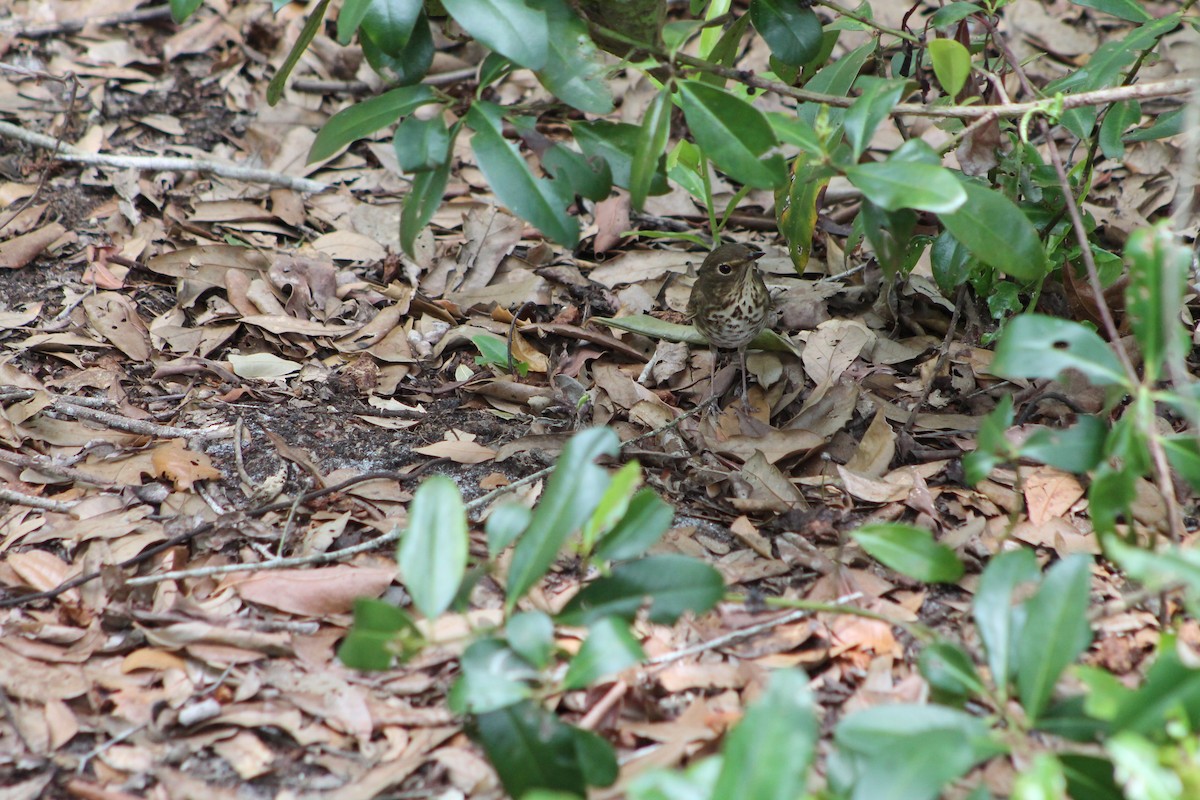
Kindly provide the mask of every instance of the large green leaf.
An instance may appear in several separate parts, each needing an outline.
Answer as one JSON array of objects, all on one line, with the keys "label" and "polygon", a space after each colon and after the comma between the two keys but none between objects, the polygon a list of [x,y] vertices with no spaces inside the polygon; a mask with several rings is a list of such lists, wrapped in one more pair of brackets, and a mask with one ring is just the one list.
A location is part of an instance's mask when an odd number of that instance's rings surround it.
[{"label": "large green leaf", "polygon": [[403,581],[416,606],[426,618],[432,619],[449,607],[457,592],[465,572],[469,545],[465,507],[457,485],[445,475],[434,475],[425,480],[416,491],[408,512],[408,526],[398,545],[397,561]]},{"label": "large green leaf", "polygon": [[1181,660],[1175,635],[1165,635],[1159,644],[1157,656],[1142,685],[1123,700],[1112,721],[1113,729],[1159,737],[1172,720],[1184,718],[1191,730],[1196,730],[1200,722],[1200,670],[1186,664]]},{"label": "large green leaf", "polygon": [[681,555],[658,555],[616,566],[610,575],[597,579],[572,598],[559,616],[563,624],[590,624],[594,620],[609,616],[632,620],[639,610],[649,601],[648,617],[654,622],[671,624],[685,611],[702,613],[712,608],[724,593],[724,583],[720,574],[710,566],[699,561]]},{"label": "large green leaf", "polygon": [[714,798],[753,798],[757,800],[792,800],[803,794],[807,773],[813,758],[819,734],[813,697],[805,674],[798,670],[781,670],[772,674],[766,691],[748,709],[742,720],[733,728],[726,740],[721,771],[714,790],[706,796]]},{"label": "large green leaf", "polygon": [[920,672],[932,689],[962,701],[978,696],[984,691],[984,684],[970,657],[962,647],[949,641],[933,643],[922,650],[919,657],[919,666]]},{"label": "large green leaf", "polygon": [[1002,699],[1007,697],[1012,667],[1015,663],[1015,649],[1027,615],[1024,607],[1016,603],[1016,589],[1021,584],[1036,581],[1040,576],[1034,552],[1027,548],[1002,553],[992,558],[982,573],[973,599],[972,610],[978,632],[983,643],[992,681]]},{"label": "large green leaf", "polygon": [[1023,281],[1036,281],[1046,273],[1047,259],[1036,228],[1012,201],[997,191],[970,181],[962,181],[968,199],[957,211],[940,215],[944,225],[978,260]]},{"label": "large green leaf", "polygon": [[851,146],[853,160],[857,161],[868,146],[879,124],[887,117],[902,95],[907,85],[907,80],[887,80],[864,76],[859,78],[857,85],[863,92],[845,113],[843,124],[846,137]]},{"label": "large green leaf", "polygon": [[418,652],[423,644],[423,638],[409,615],[392,604],[372,598],[358,598],[354,605],[354,626],[338,648],[338,657],[346,666],[361,670],[384,670],[392,667],[397,657],[404,659]]},{"label": "large green leaf", "polygon": [[537,671],[504,642],[494,638],[483,638],[470,643],[460,659],[460,675],[451,688],[448,698],[448,706],[455,714],[484,714],[511,706],[531,696],[532,692],[531,682],[537,678]]},{"label": "large green leaf", "polygon": [[[382,52],[395,59],[403,56],[411,35],[423,9],[422,0],[372,0],[364,10],[360,25],[363,34],[369,36]],[[338,38],[342,39],[342,21],[339,17]]]},{"label": "large green leaf", "polygon": [[1130,280],[1126,293],[1126,304],[1135,336],[1142,353],[1145,372],[1144,380],[1148,383],[1157,382],[1167,364],[1181,365],[1184,352],[1184,328],[1180,322],[1192,250],[1178,241],[1167,221],[1152,228],[1139,229],[1130,236],[1125,252],[1130,268]]},{"label": "large green leaf", "polygon": [[381,45],[380,41],[365,22],[361,29],[360,41],[364,56],[373,69],[381,73],[390,69],[394,74],[394,83],[401,86],[408,86],[419,83],[426,75],[433,60],[435,49],[429,18],[422,12],[414,24],[410,34],[404,44],[388,53]]},{"label": "large green leaf", "polygon": [[[411,256],[416,238],[440,206],[449,177],[451,167],[448,144],[447,150],[443,155],[442,163],[434,169],[415,173],[408,195],[403,200],[401,211],[400,239],[403,250]],[[461,123],[457,123],[451,128],[448,139],[452,143],[461,127]]]},{"label": "large green leaf", "polygon": [[557,556],[567,538],[590,517],[607,488],[608,477],[604,470],[592,462],[600,455],[616,455],[620,442],[614,432],[607,428],[593,428],[575,435],[565,446],[527,529],[518,541],[509,569],[507,589],[507,607],[511,610],[519,599],[544,575]]},{"label": "large green leaf", "polygon": [[1151,20],[1151,16],[1140,3],[1135,0],[1070,0],[1075,5],[1092,8],[1112,15],[1124,20],[1134,22],[1145,22]]},{"label": "large green leaf", "polygon": [[440,114],[427,119],[421,119],[415,116],[410,116],[399,125],[393,141],[393,145],[401,170],[409,173],[436,169],[446,163],[451,134]]},{"label": "large green leaf", "polygon": [[[285,84],[305,51],[321,28],[330,0],[321,0],[309,15],[295,43],[269,84],[266,96],[269,105],[274,106],[282,96]],[[191,8],[193,12],[192,0],[172,0],[179,6],[179,13],[175,13],[176,5],[172,8],[177,21],[181,21],[186,14],[181,13]]]},{"label": "large green leaf", "polygon": [[546,66],[536,73],[541,83],[560,100],[586,113],[604,115],[613,110],[613,100],[605,79],[607,68],[601,60],[597,48],[590,37],[586,23],[562,0],[530,0],[530,5],[545,13],[548,27]]},{"label": "large green leaf", "polygon": [[989,369],[998,376],[1016,378],[1059,378],[1065,369],[1074,369],[1080,372],[1094,384],[1101,386],[1125,384],[1125,376],[1113,351],[1094,331],[1078,323],[1038,314],[1026,314],[1012,319],[1005,329]]},{"label": "large green leaf", "polygon": [[533,701],[523,701],[498,710],[479,715],[468,731],[482,746],[509,796],[520,799],[535,789],[566,791],[583,798],[586,792],[586,781],[571,728],[565,724],[553,713]]},{"label": "large green leaf", "polygon": [[628,623],[616,617],[604,617],[590,623],[588,636],[570,664],[563,680],[563,689],[568,690],[585,688],[605,677],[616,673],[644,659],[644,653],[636,637],[631,633]]},{"label": "large green leaf", "polygon": [[419,107],[436,101],[429,86],[418,85],[396,88],[379,96],[358,103],[340,111],[328,120],[318,133],[310,150],[307,163],[313,163],[328,158],[353,141],[367,136],[395,122]]},{"label": "large green leaf", "polygon": [[942,167],[915,162],[884,161],[851,166],[845,169],[846,177],[872,202],[890,211],[908,208],[943,214],[949,214],[961,208],[967,200],[967,194],[961,182],[948,170]]},{"label": "large green leaf", "polygon": [[927,43],[934,72],[947,96],[956,99],[969,77],[971,68],[971,56],[967,48],[954,39],[944,38],[936,38]]},{"label": "large green leaf", "polygon": [[641,555],[651,546],[657,542],[670,526],[674,516],[674,508],[662,499],[651,489],[646,488],[637,492],[630,501],[623,517],[598,543],[595,552],[595,558],[601,561],[630,559]]},{"label": "large green leaf", "polygon": [[1027,616],[1018,641],[1016,678],[1022,705],[1030,720],[1036,720],[1045,708],[1063,671],[1086,649],[1092,637],[1088,617],[1091,558],[1081,555],[1073,555],[1057,563],[1046,573],[1036,594],[1026,604]]},{"label": "large green leaf", "polygon": [[459,25],[480,42],[514,62],[532,70],[541,70],[547,66],[549,55],[549,25],[545,11],[534,9],[521,0],[442,0],[442,4]]},{"label": "large green leaf", "polygon": [[635,210],[641,210],[650,191],[654,178],[659,173],[663,155],[667,144],[670,126],[670,116],[673,108],[668,91],[661,91],[653,99],[646,111],[638,134],[636,148],[631,164],[629,186],[631,207]]},{"label": "large green leaf", "polygon": [[[627,123],[614,123],[603,120],[586,121],[571,124],[572,131],[577,143],[587,156],[603,158],[610,166],[613,183],[626,188],[631,188],[633,163],[638,146],[641,128]],[[649,190],[650,195],[664,194],[671,190],[662,167],[664,159],[660,157],[655,167]]]},{"label": "large green leaf", "polygon": [[762,113],[744,100],[722,90],[697,81],[684,81],[679,84],[681,102],[689,128],[695,140],[720,169],[739,182],[758,188],[775,188],[783,185],[787,179],[786,165],[782,155],[775,151],[778,143],[770,124]]},{"label": "large green leaf", "polygon": [[565,212],[571,198],[560,182],[535,177],[515,146],[504,137],[502,130],[502,112],[498,106],[478,100],[468,109],[465,122],[475,131],[471,143],[480,167],[496,197],[518,215],[538,227],[546,236],[567,247],[573,247],[579,241],[579,221]]},{"label": "large green leaf", "polygon": [[934,541],[930,532],[922,528],[900,523],[877,523],[864,526],[854,531],[851,535],[868,553],[889,567],[923,582],[955,582],[962,576],[964,568],[953,549]]},{"label": "large green leaf", "polygon": [[816,56],[821,46],[823,32],[821,22],[808,3],[798,0],[752,0],[749,11],[750,17],[755,27],[766,42],[774,57],[788,65],[799,66],[807,63]]}]

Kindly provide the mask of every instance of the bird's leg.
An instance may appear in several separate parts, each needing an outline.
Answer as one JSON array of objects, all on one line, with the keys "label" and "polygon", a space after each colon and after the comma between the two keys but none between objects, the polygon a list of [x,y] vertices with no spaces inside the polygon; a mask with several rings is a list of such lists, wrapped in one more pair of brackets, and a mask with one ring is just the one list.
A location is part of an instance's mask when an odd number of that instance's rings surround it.
[{"label": "bird's leg", "polygon": [[740,347],[738,350],[741,372],[742,394],[742,406],[744,411],[750,413],[750,407],[748,399],[748,385],[745,347]]},{"label": "bird's leg", "polygon": [[715,399],[715,378],[717,363],[717,357],[718,355],[716,347],[710,344],[710,380],[709,391],[707,401],[711,405]]}]

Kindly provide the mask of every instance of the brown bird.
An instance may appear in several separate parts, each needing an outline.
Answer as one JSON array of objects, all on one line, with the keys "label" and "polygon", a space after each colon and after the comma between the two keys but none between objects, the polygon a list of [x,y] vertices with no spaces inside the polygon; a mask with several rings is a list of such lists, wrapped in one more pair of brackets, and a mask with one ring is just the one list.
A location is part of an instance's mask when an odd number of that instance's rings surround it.
[{"label": "brown bird", "polygon": [[709,341],[711,348],[737,349],[741,369],[743,406],[748,403],[745,348],[765,327],[771,304],[770,295],[755,262],[763,254],[742,244],[730,243],[716,248],[704,260],[688,301],[687,313],[696,328]]}]

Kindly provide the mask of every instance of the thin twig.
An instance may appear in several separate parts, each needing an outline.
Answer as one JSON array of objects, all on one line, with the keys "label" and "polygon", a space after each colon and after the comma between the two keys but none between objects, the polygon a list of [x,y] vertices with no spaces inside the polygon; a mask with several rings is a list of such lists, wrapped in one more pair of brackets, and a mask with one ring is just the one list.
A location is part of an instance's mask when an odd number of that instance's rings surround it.
[{"label": "thin twig", "polygon": [[134,23],[168,19],[171,15],[170,5],[165,4],[118,13],[93,17],[85,15],[75,17],[52,24],[11,31],[7,31],[8,25],[0,25],[0,33],[11,33],[15,38],[38,39],[79,32],[89,25],[97,27],[111,27]]},{"label": "thin twig", "polygon": [[50,511],[64,513],[68,512],[77,505],[79,501],[60,501],[42,497],[27,495],[5,487],[0,487],[0,501],[8,502],[33,508],[38,508]]},{"label": "thin twig", "polygon": [[182,157],[150,157],[86,153],[66,144],[61,144],[52,137],[25,129],[7,122],[0,121],[0,136],[15,139],[40,148],[51,150],[54,157],[62,161],[142,170],[210,173],[222,177],[256,183],[279,186],[305,192],[317,193],[329,188],[328,184],[306,178],[287,175],[269,170],[242,166],[208,159],[197,159]]},{"label": "thin twig", "polygon": [[[379,91],[386,91],[401,85],[396,81],[384,82],[377,88],[364,81],[354,80],[343,81],[301,78],[291,82],[291,88],[300,92],[326,95],[335,94],[361,95]],[[478,68],[469,67],[426,75],[420,83],[430,86],[443,86],[452,85],[474,77]]]}]

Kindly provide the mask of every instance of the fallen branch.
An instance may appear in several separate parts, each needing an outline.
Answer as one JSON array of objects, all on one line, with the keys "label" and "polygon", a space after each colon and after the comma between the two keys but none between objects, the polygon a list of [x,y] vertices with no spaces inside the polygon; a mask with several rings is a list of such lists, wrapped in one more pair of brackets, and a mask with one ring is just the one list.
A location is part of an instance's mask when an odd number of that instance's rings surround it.
[{"label": "fallen branch", "polygon": [[0,121],[0,136],[16,140],[51,151],[53,156],[60,161],[151,171],[200,172],[248,182],[279,186],[299,191],[315,193],[328,189],[329,185],[318,181],[284,174],[264,169],[247,167],[214,160],[179,157],[151,157],[86,153],[72,146],[59,142],[53,137],[27,130],[11,123]]}]

